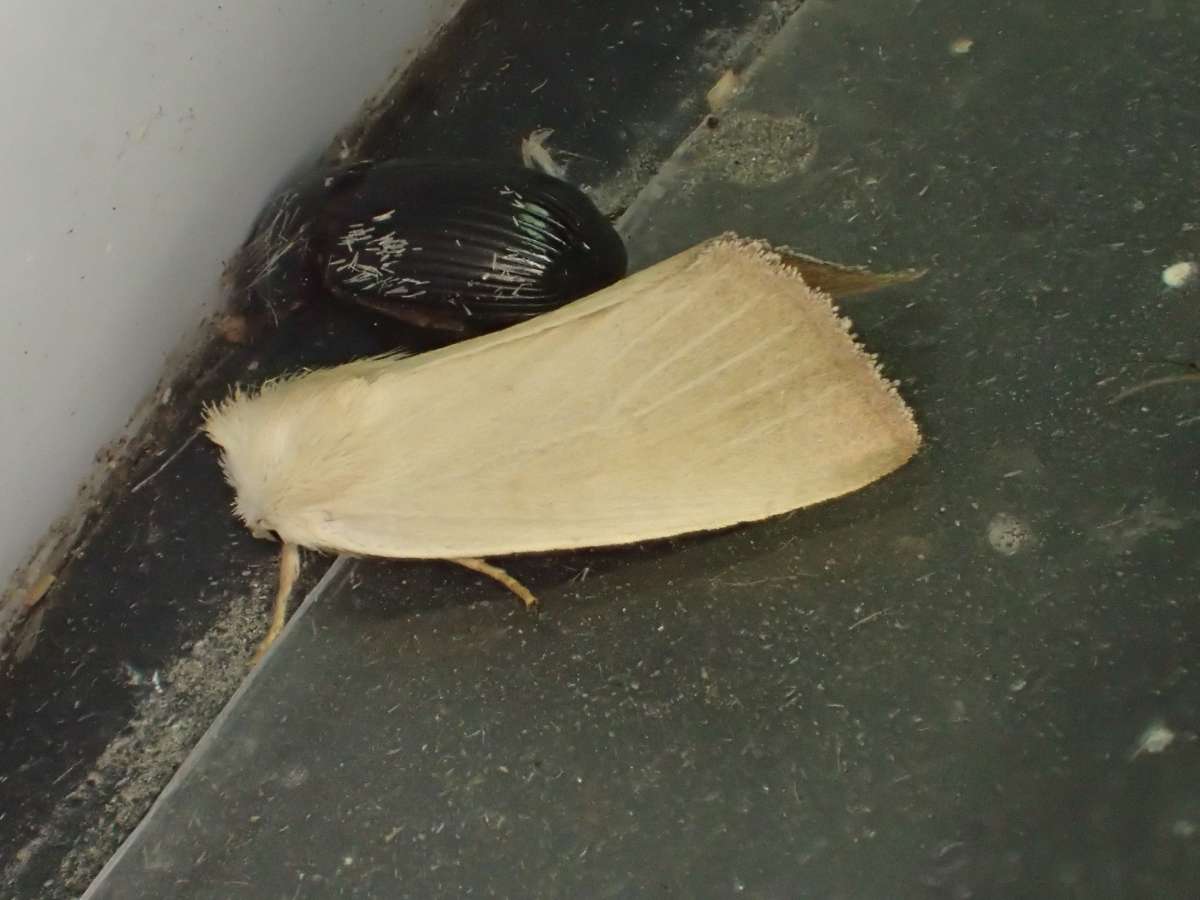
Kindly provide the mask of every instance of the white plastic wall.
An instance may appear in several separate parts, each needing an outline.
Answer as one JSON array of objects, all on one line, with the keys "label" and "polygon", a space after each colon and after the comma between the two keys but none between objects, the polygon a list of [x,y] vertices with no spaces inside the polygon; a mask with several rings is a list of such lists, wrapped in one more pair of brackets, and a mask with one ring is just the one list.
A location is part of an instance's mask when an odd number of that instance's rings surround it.
[{"label": "white plastic wall", "polygon": [[215,307],[222,264],[244,236],[262,202],[283,176],[318,153],[459,6],[459,0],[107,0],[5,0],[0,31],[0,276],[4,296],[0,311],[0,509],[0,582],[5,582],[56,518],[68,510],[97,450],[114,438],[163,373],[163,361]]}]

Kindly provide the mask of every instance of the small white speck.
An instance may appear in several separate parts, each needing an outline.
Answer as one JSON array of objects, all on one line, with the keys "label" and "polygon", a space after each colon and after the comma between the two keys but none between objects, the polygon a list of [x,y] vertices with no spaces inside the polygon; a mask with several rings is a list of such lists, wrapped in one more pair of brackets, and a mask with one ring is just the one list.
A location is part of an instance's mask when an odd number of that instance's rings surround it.
[{"label": "small white speck", "polygon": [[132,686],[140,686],[144,681],[144,675],[136,668],[127,662],[122,662],[122,666],[126,679],[126,683]]},{"label": "small white speck", "polygon": [[373,217],[373,221],[378,222],[385,222],[392,218],[395,213],[395,208]]},{"label": "small white speck", "polygon": [[352,866],[354,863],[354,858],[351,856],[345,856],[343,859],[343,864],[346,866]]},{"label": "small white speck", "polygon": [[1173,288],[1181,288],[1195,278],[1200,268],[1194,261],[1182,261],[1172,264],[1164,269],[1161,276],[1163,283],[1167,286]]},{"label": "small white speck", "polygon": [[970,53],[974,45],[974,39],[964,36],[956,39],[949,44],[950,53],[961,56]]},{"label": "small white speck", "polygon": [[1145,729],[1139,739],[1138,744],[1130,758],[1134,759],[1143,753],[1156,754],[1163,752],[1175,740],[1175,733],[1161,721],[1156,721]]}]

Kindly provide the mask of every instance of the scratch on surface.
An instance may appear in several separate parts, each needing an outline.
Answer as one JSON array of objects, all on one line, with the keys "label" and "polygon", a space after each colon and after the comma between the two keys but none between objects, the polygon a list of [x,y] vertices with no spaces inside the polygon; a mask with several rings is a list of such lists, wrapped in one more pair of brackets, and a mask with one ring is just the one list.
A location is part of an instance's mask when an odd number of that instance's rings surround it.
[{"label": "scratch on surface", "polygon": [[1168,385],[1196,381],[1200,381],[1200,372],[1181,374],[1161,377],[1149,380],[1132,386],[1121,391],[1110,400],[1111,405],[1154,388]]},{"label": "scratch on surface", "polygon": [[201,433],[200,429],[196,429],[184,442],[181,446],[168,456],[165,461],[144,478],[131,488],[131,493],[136,493],[152,481],[176,460],[195,440]]},{"label": "scratch on surface", "polygon": [[885,614],[889,613],[892,608],[884,608],[868,615],[858,620],[848,627],[847,631],[851,632]]}]

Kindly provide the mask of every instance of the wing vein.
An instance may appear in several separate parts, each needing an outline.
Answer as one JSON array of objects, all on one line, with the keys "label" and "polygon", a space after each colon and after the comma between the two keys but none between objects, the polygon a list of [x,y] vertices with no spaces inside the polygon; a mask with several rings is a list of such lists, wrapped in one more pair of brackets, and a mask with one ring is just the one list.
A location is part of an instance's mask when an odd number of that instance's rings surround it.
[{"label": "wing vein", "polygon": [[[644,389],[649,382],[670,366],[749,313],[754,307],[754,303],[748,303],[718,320],[700,333],[676,347],[662,359],[647,370],[613,400],[606,415],[615,416]],[[644,339],[645,335],[641,335],[638,340]]]},{"label": "wing vein", "polygon": [[769,335],[742,351],[732,356],[719,365],[706,371],[673,390],[666,392],[657,399],[634,412],[635,416],[644,416],[685,394],[705,385],[749,357],[780,341],[790,338],[798,329],[794,325],[782,331]]}]

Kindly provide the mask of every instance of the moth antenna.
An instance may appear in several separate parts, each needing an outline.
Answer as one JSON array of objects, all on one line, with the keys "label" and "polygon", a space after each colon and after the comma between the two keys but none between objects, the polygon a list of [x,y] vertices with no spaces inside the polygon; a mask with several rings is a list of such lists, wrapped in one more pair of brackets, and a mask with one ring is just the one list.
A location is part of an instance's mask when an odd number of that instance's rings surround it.
[{"label": "moth antenna", "polygon": [[300,562],[299,549],[297,544],[284,542],[280,550],[278,585],[270,626],[254,656],[253,663],[257,663],[281,633],[286,622],[289,600],[300,571]]},{"label": "moth antenna", "polygon": [[516,579],[504,570],[480,558],[455,558],[448,561],[493,579],[518,597],[527,609],[535,609],[540,603],[533,593]]}]

